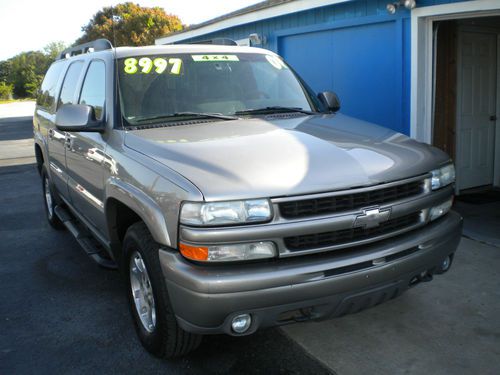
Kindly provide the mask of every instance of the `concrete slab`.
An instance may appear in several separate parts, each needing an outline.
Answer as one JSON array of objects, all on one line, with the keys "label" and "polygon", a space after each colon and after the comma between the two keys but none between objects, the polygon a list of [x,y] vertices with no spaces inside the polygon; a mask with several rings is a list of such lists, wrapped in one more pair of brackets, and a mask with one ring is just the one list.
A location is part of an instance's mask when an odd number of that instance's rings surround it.
[{"label": "concrete slab", "polygon": [[472,204],[456,200],[454,208],[464,217],[464,230],[463,232],[466,237],[473,239],[495,246],[500,247],[500,201],[481,204]]},{"label": "concrete slab", "polygon": [[0,119],[3,118],[16,117],[33,116],[35,108],[35,101],[24,101],[20,102],[15,102],[3,104],[0,104]]},{"label": "concrete slab", "polygon": [[344,375],[353,374],[467,374],[496,375],[500,373],[500,249],[463,238],[457,253],[452,269],[444,275],[436,276],[431,283],[420,284],[395,300],[357,314],[323,322],[292,325],[283,329],[293,339],[298,342],[313,356],[320,360],[336,373]]},{"label": "concrete slab", "polygon": [[33,136],[33,114],[35,106],[35,102],[29,101],[27,102],[19,102],[4,104],[0,104],[0,167],[10,166],[35,163]]},{"label": "concrete slab", "polygon": [[0,166],[7,166],[23,164],[28,164],[35,163],[34,150],[34,139],[24,139],[20,140],[0,141]]}]

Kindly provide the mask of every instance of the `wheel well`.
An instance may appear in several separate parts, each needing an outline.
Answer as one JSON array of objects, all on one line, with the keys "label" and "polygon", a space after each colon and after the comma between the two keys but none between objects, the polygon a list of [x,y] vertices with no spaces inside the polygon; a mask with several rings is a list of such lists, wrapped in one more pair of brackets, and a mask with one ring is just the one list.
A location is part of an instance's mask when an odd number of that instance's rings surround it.
[{"label": "wheel well", "polygon": [[41,147],[37,144],[35,144],[35,154],[38,173],[41,174],[42,167],[44,163],[43,153],[42,152]]},{"label": "wheel well", "polygon": [[127,230],[131,225],[142,220],[140,216],[134,211],[124,204],[116,199],[111,198],[107,201],[106,208],[106,216],[110,233],[110,238],[113,245],[113,251],[116,258],[120,256],[123,240]]}]

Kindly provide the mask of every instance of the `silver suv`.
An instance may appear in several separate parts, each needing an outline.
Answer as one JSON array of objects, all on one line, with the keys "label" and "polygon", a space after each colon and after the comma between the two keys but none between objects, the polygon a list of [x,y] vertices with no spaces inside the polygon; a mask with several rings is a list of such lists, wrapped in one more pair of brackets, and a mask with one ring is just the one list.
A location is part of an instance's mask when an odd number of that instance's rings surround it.
[{"label": "silver suv", "polygon": [[68,228],[89,256],[106,268],[120,268],[125,278],[131,310],[141,343],[153,354],[163,357],[182,356],[197,347],[203,334],[248,335],[261,328],[352,313],[396,297],[409,288],[448,270],[460,239],[462,218],[450,209],[453,201],[454,168],[447,154],[388,129],[337,113],[341,104],[332,92],[315,93],[278,55],[263,49],[213,44],[113,48],[106,39],[67,49],[49,69],[42,84],[34,118],[34,135],[38,169],[42,177],[47,219],[54,228]]}]

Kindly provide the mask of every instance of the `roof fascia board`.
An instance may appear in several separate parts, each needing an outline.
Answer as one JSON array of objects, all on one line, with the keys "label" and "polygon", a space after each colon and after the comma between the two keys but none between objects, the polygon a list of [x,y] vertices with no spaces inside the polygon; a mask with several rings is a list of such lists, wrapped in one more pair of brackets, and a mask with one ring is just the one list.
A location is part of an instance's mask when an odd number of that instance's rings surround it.
[{"label": "roof fascia board", "polygon": [[211,33],[236,26],[258,21],[316,8],[345,2],[353,0],[299,0],[277,5],[225,19],[202,27],[177,33],[169,36],[161,37],[155,40],[155,44],[159,45],[164,44],[169,44]]}]

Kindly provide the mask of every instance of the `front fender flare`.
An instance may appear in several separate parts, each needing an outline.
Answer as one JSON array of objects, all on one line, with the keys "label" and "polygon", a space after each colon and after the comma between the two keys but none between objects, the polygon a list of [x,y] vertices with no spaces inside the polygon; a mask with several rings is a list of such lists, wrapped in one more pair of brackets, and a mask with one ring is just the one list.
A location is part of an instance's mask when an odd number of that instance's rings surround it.
[{"label": "front fender flare", "polygon": [[106,193],[105,212],[107,212],[107,203],[109,198],[113,198],[125,205],[135,212],[144,222],[148,228],[154,240],[159,243],[171,247],[172,246],[164,214],[155,201],[138,188],[119,179],[113,177],[108,180],[105,188]]}]

